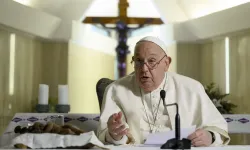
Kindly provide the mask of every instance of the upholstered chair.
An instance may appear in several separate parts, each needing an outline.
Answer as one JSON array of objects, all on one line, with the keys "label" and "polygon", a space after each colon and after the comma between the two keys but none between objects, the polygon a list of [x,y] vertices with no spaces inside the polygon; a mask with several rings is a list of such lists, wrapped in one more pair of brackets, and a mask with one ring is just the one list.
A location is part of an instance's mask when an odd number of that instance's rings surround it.
[{"label": "upholstered chair", "polygon": [[106,87],[114,81],[115,80],[113,80],[106,78],[102,78],[97,82],[96,87],[96,91],[99,103],[99,107],[101,111],[101,109],[103,97]]}]

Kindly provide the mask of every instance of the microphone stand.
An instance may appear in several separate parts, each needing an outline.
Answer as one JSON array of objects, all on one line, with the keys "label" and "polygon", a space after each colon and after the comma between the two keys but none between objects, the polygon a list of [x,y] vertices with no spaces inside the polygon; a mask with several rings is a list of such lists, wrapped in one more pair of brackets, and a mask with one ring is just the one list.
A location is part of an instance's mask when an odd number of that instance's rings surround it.
[{"label": "microphone stand", "polygon": [[166,105],[165,102],[165,97],[161,99],[163,99],[163,104],[166,110],[166,107],[174,105],[176,106],[176,110],[177,110],[175,118],[175,138],[169,139],[166,143],[161,146],[161,149],[183,149],[181,150],[186,149],[191,149],[191,142],[190,140],[185,138],[181,139],[180,138],[180,118],[178,104],[176,103]]}]

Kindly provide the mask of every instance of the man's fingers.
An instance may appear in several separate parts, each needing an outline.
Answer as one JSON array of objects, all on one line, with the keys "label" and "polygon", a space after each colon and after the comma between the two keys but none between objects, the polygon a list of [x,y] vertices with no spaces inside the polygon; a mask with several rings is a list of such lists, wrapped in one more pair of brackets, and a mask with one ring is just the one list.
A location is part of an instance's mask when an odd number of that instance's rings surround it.
[{"label": "man's fingers", "polygon": [[116,117],[115,120],[117,121],[121,121],[122,117],[122,112],[119,112]]},{"label": "man's fingers", "polygon": [[118,114],[116,113],[112,115],[112,116],[115,121],[118,116]]},{"label": "man's fingers", "polygon": [[192,141],[192,140],[196,138],[196,136],[195,132],[193,133],[187,137],[188,139]]},{"label": "man's fingers", "polygon": [[190,139],[192,143],[192,145],[197,146],[195,147],[208,146],[211,144],[211,139],[210,135],[208,131],[201,129],[196,130],[193,134],[192,133],[189,137],[188,135],[188,139]]},{"label": "man's fingers", "polygon": [[192,141],[192,145],[194,145],[196,147],[206,146],[205,145],[203,141],[197,141],[193,143]]},{"label": "man's fingers", "polygon": [[118,128],[122,125],[120,122],[113,122],[107,127],[113,131]]},{"label": "man's fingers", "polygon": [[121,138],[125,135],[127,135],[128,131],[128,129],[124,129],[126,130],[122,130],[118,133],[113,133],[109,132],[113,139],[118,140],[123,139]]},{"label": "man's fingers", "polygon": [[194,143],[201,141],[201,138],[197,137],[195,138],[190,142],[194,145],[196,144]]},{"label": "man's fingers", "polygon": [[126,129],[126,127],[122,122],[122,112],[118,112],[120,113],[116,113],[110,116],[107,123],[109,132],[111,136],[115,139],[119,139],[118,140],[122,138],[122,137],[128,133],[128,129]]},{"label": "man's fingers", "polygon": [[115,133],[115,136],[119,138],[121,138],[128,133],[128,129],[123,129],[125,130],[122,130],[117,133]]},{"label": "man's fingers", "polygon": [[108,123],[113,122],[114,119],[115,121],[114,117],[115,119],[115,114],[114,114],[110,116],[108,120]]},{"label": "man's fingers", "polygon": [[112,115],[115,120],[120,119],[122,116],[122,112],[121,111],[117,113],[115,113]]},{"label": "man's fingers", "polygon": [[197,129],[195,132],[199,134],[202,134],[204,130],[202,129]]},{"label": "man's fingers", "polygon": [[120,111],[119,113],[115,113],[110,116],[108,120],[109,123],[109,120],[115,120],[116,121],[121,120],[122,116],[122,113]]},{"label": "man's fingers", "polygon": [[125,129],[125,125],[122,125],[113,130],[113,132],[118,134],[124,130]]},{"label": "man's fingers", "polygon": [[117,117],[121,118],[122,116],[122,112],[120,111],[117,115]]},{"label": "man's fingers", "polygon": [[122,115],[122,114],[120,111],[119,113],[113,114],[111,118],[110,116],[110,121],[108,121],[113,123],[111,124],[116,124],[114,123],[118,124],[122,124],[122,119],[121,121]]},{"label": "man's fingers", "polygon": [[196,138],[197,137],[201,136],[203,133],[202,131],[198,129],[199,130],[197,130],[186,138],[190,139],[188,140],[192,140]]},{"label": "man's fingers", "polygon": [[116,112],[115,114],[111,115],[108,120],[107,124],[110,125],[115,123],[116,121],[117,123],[116,119],[118,115]]},{"label": "man's fingers", "polygon": [[122,130],[122,131],[117,134],[121,136],[127,135],[128,131],[128,129],[124,129],[126,130]]}]

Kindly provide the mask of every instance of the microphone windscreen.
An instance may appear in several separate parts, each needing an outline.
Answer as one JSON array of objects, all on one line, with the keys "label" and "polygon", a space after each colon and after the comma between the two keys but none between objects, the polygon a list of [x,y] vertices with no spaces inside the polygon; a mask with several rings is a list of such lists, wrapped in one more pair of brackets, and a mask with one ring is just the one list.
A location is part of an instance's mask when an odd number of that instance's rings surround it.
[{"label": "microphone windscreen", "polygon": [[160,97],[163,99],[165,99],[166,94],[165,90],[161,90],[160,93]]}]

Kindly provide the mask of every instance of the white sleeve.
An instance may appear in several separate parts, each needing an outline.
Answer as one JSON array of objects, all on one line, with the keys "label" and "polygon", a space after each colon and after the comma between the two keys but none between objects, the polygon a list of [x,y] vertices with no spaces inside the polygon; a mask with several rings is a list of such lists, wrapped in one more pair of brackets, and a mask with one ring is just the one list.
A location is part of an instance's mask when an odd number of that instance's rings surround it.
[{"label": "white sleeve", "polygon": [[[128,138],[129,137],[125,136],[119,141],[115,141],[109,134],[108,131],[107,124],[109,117],[115,113],[121,112],[124,113],[123,112],[118,105],[119,105],[114,97],[114,89],[113,84],[110,84],[106,89],[104,94],[102,108],[99,124],[97,131],[97,136],[101,142],[106,143],[104,142],[112,143],[117,145],[122,144],[126,144]],[[122,115],[122,122],[127,126],[128,126],[125,120],[124,114],[123,114]]]},{"label": "white sleeve", "polygon": [[219,146],[223,144],[223,141],[220,134],[216,132],[211,131],[209,132],[213,132],[213,133],[215,137],[215,141],[209,146]]},{"label": "white sleeve", "polygon": [[128,139],[128,137],[127,136],[123,136],[121,140],[117,141],[112,138],[108,131],[106,133],[106,137],[105,135],[106,139],[105,137],[106,142],[111,143],[115,145],[123,145],[127,143]]},{"label": "white sleeve", "polygon": [[199,94],[198,96],[200,100],[197,104],[196,107],[198,108],[196,112],[197,115],[195,124],[205,130],[213,132],[215,137],[215,141],[213,142],[211,146],[227,145],[229,143],[230,139],[229,135],[228,134],[228,125],[225,119],[224,118],[212,102],[206,93],[203,86],[200,83]]}]

